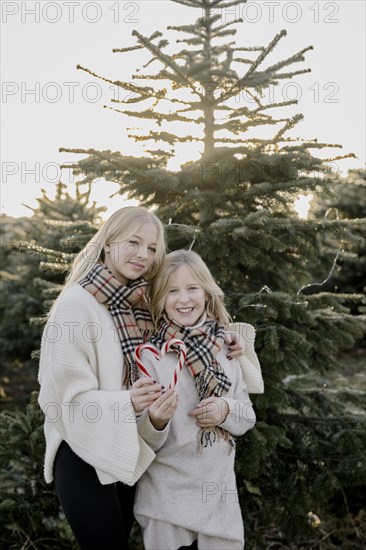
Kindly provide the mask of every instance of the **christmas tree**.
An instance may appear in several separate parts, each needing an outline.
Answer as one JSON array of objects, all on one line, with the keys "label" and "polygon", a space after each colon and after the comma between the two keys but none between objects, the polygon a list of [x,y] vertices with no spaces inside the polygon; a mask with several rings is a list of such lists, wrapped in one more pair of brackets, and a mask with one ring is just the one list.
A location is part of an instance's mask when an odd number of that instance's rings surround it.
[{"label": "christmas tree", "polygon": [[[125,98],[112,100],[112,109],[122,115],[154,122],[157,127],[148,132],[130,133],[130,137],[149,147],[141,157],[128,156],[118,152],[62,148],[63,151],[86,154],[86,158],[72,166],[76,175],[83,175],[85,184],[101,177],[120,184],[120,192],[155,210],[166,224],[170,249],[193,246],[205,259],[225,293],[228,308],[235,320],[252,323],[257,328],[256,347],[260,357],[265,381],[265,394],[253,397],[257,415],[257,427],[238,443],[237,466],[239,488],[249,548],[267,548],[271,541],[291,548],[314,544],[324,536],[329,544],[337,543],[326,522],[339,495],[344,495],[344,509],[348,508],[345,487],[359,487],[365,483],[365,426],[359,401],[346,387],[341,390],[348,398],[339,400],[339,391],[324,381],[324,376],[339,369],[338,351],[350,347],[363,335],[365,318],[360,315],[351,315],[348,304],[364,302],[364,296],[356,293],[322,292],[322,283],[313,283],[314,266],[327,278],[344,235],[352,231],[352,222],[344,217],[299,220],[292,205],[298,194],[329,188],[335,182],[328,164],[353,154],[322,158],[321,151],[338,145],[293,137],[289,134],[303,118],[301,114],[285,115],[298,101],[265,102],[264,91],[270,86],[308,72],[301,64],[309,47],[292,53],[284,60],[269,61],[286,32],[281,30],[267,45],[238,47],[227,37],[234,37],[240,20],[222,23],[221,16],[225,9],[242,4],[241,0],[172,0],[189,8],[200,10],[200,17],[190,25],[168,27],[183,37],[173,47],[160,31],[145,37],[135,29],[136,46],[113,50],[122,54],[144,49],[151,55],[142,70],[137,70],[132,83],[97,75],[91,69],[77,66],[83,71],[130,93]],[[200,160],[186,163],[177,172],[167,167],[179,143],[195,143],[201,152]],[[354,530],[350,548],[362,543],[359,532]],[[248,105],[236,102],[243,94],[251,100]],[[311,377],[311,385],[300,383],[303,376]],[[325,241],[328,253],[323,254]]]}]

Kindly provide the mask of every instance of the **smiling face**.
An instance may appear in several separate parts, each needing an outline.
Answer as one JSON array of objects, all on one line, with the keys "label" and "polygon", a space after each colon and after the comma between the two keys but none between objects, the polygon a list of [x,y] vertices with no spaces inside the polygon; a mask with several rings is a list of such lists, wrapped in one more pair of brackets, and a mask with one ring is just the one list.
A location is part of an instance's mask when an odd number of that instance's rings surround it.
[{"label": "smiling face", "polygon": [[156,255],[156,249],[158,237],[158,231],[154,223],[150,222],[145,222],[139,228],[131,237],[124,241],[116,241],[111,243],[105,247],[106,256],[105,259],[105,264],[121,284],[126,284],[130,281],[141,277],[147,272],[154,262]]},{"label": "smiling face", "polygon": [[182,264],[172,275],[169,284],[166,298],[164,304],[164,309],[167,315],[173,320],[184,326],[194,326],[199,320],[205,309],[205,304],[206,294],[203,288],[198,282],[189,268]]}]

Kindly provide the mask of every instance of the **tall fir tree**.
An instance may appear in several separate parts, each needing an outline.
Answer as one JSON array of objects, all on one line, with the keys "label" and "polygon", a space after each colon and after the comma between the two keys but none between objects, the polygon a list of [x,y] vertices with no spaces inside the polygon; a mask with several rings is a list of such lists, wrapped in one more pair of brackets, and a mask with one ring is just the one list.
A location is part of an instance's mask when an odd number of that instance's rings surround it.
[{"label": "tall fir tree", "polygon": [[[113,100],[113,111],[130,117],[156,122],[156,131],[129,133],[132,138],[151,147],[140,157],[127,156],[118,152],[63,148],[62,151],[87,154],[87,158],[72,166],[75,174],[84,176],[85,183],[100,178],[119,183],[121,192],[154,209],[166,224],[170,249],[193,246],[206,260],[226,294],[227,304],[235,320],[253,323],[257,329],[256,347],[261,359],[265,383],[265,394],[253,397],[257,413],[257,426],[238,444],[237,465],[239,491],[246,525],[248,548],[267,548],[271,540],[290,548],[299,547],[306,541],[316,544],[325,535],[316,518],[324,522],[330,512],[330,499],[348,486],[360,486],[366,481],[365,466],[364,420],[358,408],[351,414],[332,387],[325,387],[321,376],[338,368],[337,350],[352,346],[364,331],[364,317],[351,315],[347,305],[365,300],[362,295],[318,291],[320,287],[312,284],[312,265],[327,275],[338,248],[340,235],[352,230],[349,219],[298,219],[292,204],[299,193],[318,190],[334,185],[329,163],[353,154],[324,158],[314,152],[339,145],[291,137],[288,133],[303,119],[301,114],[285,115],[296,100],[273,103],[266,101],[264,91],[310,70],[299,65],[310,47],[292,53],[284,60],[269,62],[278,43],[286,37],[286,31],[281,31],[266,45],[238,47],[227,37],[234,37],[240,19],[222,23],[222,15],[227,9],[242,4],[242,0],[172,0],[189,8],[200,10],[200,17],[190,25],[167,27],[183,37],[175,47],[158,31],[147,37],[135,30],[136,46],[113,50],[122,54],[144,49],[151,55],[142,71],[137,71],[131,83],[98,75],[88,68],[77,66],[83,71],[128,92],[126,98]],[[198,161],[187,162],[177,171],[168,169],[168,161],[174,156],[176,143],[196,143],[202,154]],[[291,378],[312,375],[312,387],[291,384]],[[321,254],[325,236],[333,238],[333,253]],[[333,544],[332,534],[326,532],[327,544]],[[352,544],[362,544],[356,532]],[[250,98],[251,102],[241,103],[242,97]],[[157,64],[159,68],[155,72],[149,67]]]}]

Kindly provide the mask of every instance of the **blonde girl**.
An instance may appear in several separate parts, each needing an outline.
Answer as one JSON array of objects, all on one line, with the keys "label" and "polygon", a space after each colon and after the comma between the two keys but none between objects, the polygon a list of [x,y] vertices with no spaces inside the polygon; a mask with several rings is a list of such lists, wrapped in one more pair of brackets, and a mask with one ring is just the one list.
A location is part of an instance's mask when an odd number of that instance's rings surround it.
[{"label": "blonde girl", "polygon": [[[140,480],[135,505],[135,515],[142,528],[146,550],[176,550],[184,548],[198,548],[202,550],[242,550],[244,546],[244,532],[234,473],[235,437],[243,434],[255,424],[255,416],[238,360],[229,357],[225,336],[230,319],[225,307],[223,293],[200,256],[192,251],[178,250],[167,255],[152,286],[151,299],[151,311],[156,324],[156,331],[150,342],[159,350],[169,338],[180,338],[187,347],[186,363],[179,376],[175,390],[179,396],[179,406],[164,407],[159,427],[163,436],[155,445],[156,457]],[[151,350],[143,350],[141,357],[144,366],[155,380],[168,387],[176,367],[177,356],[174,352],[168,353],[159,361]]]},{"label": "blonde girl", "polygon": [[[39,402],[45,414],[45,436],[46,440],[45,477],[47,482],[55,481],[56,491],[64,512],[81,548],[87,550],[104,548],[121,550],[128,548],[127,541],[133,521],[134,484],[154,458],[154,453],[144,440],[151,438],[151,432],[157,440],[160,434],[154,426],[154,421],[159,424],[162,405],[175,406],[176,396],[173,392],[162,392],[162,387],[150,379],[141,379],[133,384],[130,377],[135,347],[152,333],[153,324],[145,299],[146,286],[153,279],[165,255],[164,231],[161,222],[155,215],[140,207],[127,207],[119,210],[110,217],[76,258],[64,287],[50,312],[42,339],[39,376],[40,387]],[[153,405],[153,414],[144,416],[137,431],[136,414]]]}]

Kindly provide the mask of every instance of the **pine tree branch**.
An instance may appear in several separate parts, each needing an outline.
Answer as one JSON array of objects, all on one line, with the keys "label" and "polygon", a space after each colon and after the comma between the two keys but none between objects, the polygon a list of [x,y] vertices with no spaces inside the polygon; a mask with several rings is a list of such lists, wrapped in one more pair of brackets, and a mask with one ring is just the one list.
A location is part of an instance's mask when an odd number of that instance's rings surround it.
[{"label": "pine tree branch", "polygon": [[162,52],[153,44],[145,37],[138,32],[139,31],[133,30],[132,34],[137,37],[140,42],[157,57],[160,61],[164,63],[169,67],[187,83],[194,93],[197,93],[193,80],[187,76],[173,60]]},{"label": "pine tree branch", "polygon": [[[263,49],[261,54],[253,61],[251,66],[242,78],[241,78],[227,91],[222,94],[216,101],[217,103],[221,103],[231,98],[249,86],[259,86],[262,84],[268,85],[273,77],[272,71],[267,70],[260,72],[256,71],[257,68],[275,47],[282,37],[287,35],[287,31],[283,30],[276,35],[267,47]],[[253,79],[250,79],[251,75]]]},{"label": "pine tree branch", "polygon": [[86,68],[82,67],[81,65],[77,65],[77,69],[80,69],[94,77],[106,82],[122,88],[126,90],[134,92],[146,98],[155,97],[156,92],[153,88],[147,87],[139,87],[130,83],[123,82],[119,81],[115,81],[102,77]]},{"label": "pine tree branch", "polygon": [[154,159],[147,157],[141,157],[123,156],[120,152],[103,151],[99,151],[92,149],[88,149],[60,148],[59,152],[69,152],[79,154],[86,154],[90,156],[74,165],[61,165],[61,168],[67,168],[72,169],[75,174],[79,174],[87,172],[89,174],[80,184],[92,182],[98,177],[104,176],[111,181],[117,181],[136,172],[136,169],[146,170],[150,168],[155,168],[159,166]]},{"label": "pine tree branch", "polygon": [[195,7],[202,8],[202,4],[197,0],[171,0],[174,2],[190,7]]},{"label": "pine tree branch", "polygon": [[[192,122],[197,123],[198,119],[189,118],[183,117],[173,113],[161,113],[148,109],[144,111],[127,111],[121,110],[107,106],[103,107],[115,112],[137,118],[150,119],[155,119],[159,125],[160,123],[167,121],[171,121]],[[200,122],[203,122],[202,116]]]},{"label": "pine tree branch", "polygon": [[185,142],[195,142],[202,141],[202,138],[196,138],[190,135],[187,135],[183,137],[177,136],[168,132],[155,132],[151,131],[147,136],[143,136],[131,135],[137,141],[146,141],[150,140],[159,141],[164,141],[169,143],[178,142],[184,143]]},{"label": "pine tree branch", "polygon": [[306,140],[299,138],[294,138],[290,139],[280,140],[281,141],[293,141],[304,142],[299,145],[293,146],[286,146],[281,149],[284,152],[296,151],[311,148],[321,149],[326,148],[340,148],[344,147],[340,144],[319,143],[316,138]]},{"label": "pine tree branch", "polygon": [[245,107],[237,109],[227,107],[228,110],[232,111],[228,116],[229,119],[232,120],[239,118],[239,119],[243,116],[251,117],[261,113],[261,111],[273,108],[281,107],[298,104],[298,100],[291,100],[283,102],[272,103],[265,105],[260,104],[256,109],[250,110],[249,108]]},{"label": "pine tree branch", "polygon": [[[278,182],[264,181],[253,185],[247,190],[243,191],[243,198],[253,196],[257,197],[267,195],[271,196],[275,192],[281,191],[284,192],[300,190],[309,189],[307,188],[314,189],[320,182],[315,178],[300,178],[297,180],[282,182]],[[338,220],[330,220],[330,221],[319,223],[317,227],[334,226],[338,226]],[[281,223],[279,219],[275,218],[272,223],[278,224]],[[289,224],[288,218],[284,224]]]},{"label": "pine tree branch", "polygon": [[177,3],[190,7],[195,7],[203,9],[210,9],[214,8],[219,5],[220,8],[225,8],[230,7],[234,5],[242,4],[247,2],[247,0],[234,0],[227,2],[225,2],[222,0],[171,0]]},{"label": "pine tree branch", "polygon": [[366,298],[364,294],[351,293],[341,293],[323,292],[325,291],[314,294],[306,294],[306,300],[315,302],[324,300],[328,298],[331,299],[336,299],[343,302],[348,302],[350,301],[366,303]]},{"label": "pine tree branch", "polygon": [[268,55],[275,47],[281,39],[283,37],[287,35],[287,31],[282,29],[273,39],[268,46],[267,46],[253,63],[252,67],[249,68],[247,72],[241,80],[242,85],[264,60]]},{"label": "pine tree branch", "polygon": [[255,46],[253,47],[237,47],[233,48],[233,51],[260,51],[264,52],[265,51],[265,47],[259,46]]},{"label": "pine tree branch", "polygon": [[294,76],[302,74],[310,73],[311,71],[311,69],[302,69],[304,70],[300,70],[288,73],[278,73],[273,75],[273,78],[277,80],[278,79],[292,78]]},{"label": "pine tree branch", "polygon": [[313,46],[308,46],[310,47],[305,48],[292,56],[291,57],[279,62],[278,63],[267,68],[268,71],[277,71],[277,70],[293,63],[296,62],[304,61],[305,60],[304,55],[307,51],[312,50],[313,50]]},{"label": "pine tree branch", "polygon": [[[151,98],[143,98],[135,96],[135,97],[134,97],[130,95],[126,96],[126,99],[120,100],[122,99],[115,99],[113,98],[110,100],[112,104],[113,103],[128,105],[136,104]],[[103,104],[103,108],[107,108],[107,106]],[[161,99],[165,99],[163,98],[158,98]]]},{"label": "pine tree branch", "polygon": [[19,251],[29,253],[35,253],[41,257],[47,257],[54,258],[58,260],[64,264],[69,263],[74,260],[74,254],[70,254],[60,251],[56,251],[52,249],[30,243],[25,241],[22,241],[18,243],[17,247]]},{"label": "pine tree branch", "polygon": [[[118,49],[116,48],[111,51],[114,53],[123,53],[141,49],[145,48],[144,47],[143,45],[134,45],[134,46],[123,48]],[[159,31],[155,31],[149,38],[150,40],[154,40],[156,38],[163,36],[161,32]]]},{"label": "pine tree branch", "polygon": [[[239,120],[234,120],[221,124],[215,124],[214,128],[215,131],[226,130],[236,135],[246,132],[249,128],[257,126],[275,125],[281,122],[287,121],[287,119],[274,119],[269,117],[265,118],[259,117],[261,118],[248,120],[247,122],[242,122]],[[241,142],[242,140],[237,141]]]},{"label": "pine tree branch", "polygon": [[41,261],[39,265],[41,271],[49,271],[57,273],[64,273],[70,269],[71,261],[73,260],[70,260],[70,262],[64,264],[52,262],[47,262]]},{"label": "pine tree branch", "polygon": [[[247,0],[236,0],[220,3],[223,1],[221,0],[216,0],[211,3],[212,8],[219,4],[219,8],[226,8],[241,4],[243,4],[247,2]],[[202,0],[204,1],[206,0]]]},{"label": "pine tree branch", "polygon": [[203,42],[204,37],[200,37],[198,38],[194,38],[180,39],[175,41],[178,43],[182,43],[193,46],[200,45],[202,45],[202,40]]},{"label": "pine tree branch", "polygon": [[188,34],[192,34],[201,38],[204,38],[204,35],[202,35],[202,27],[195,25],[182,25],[180,26],[169,26],[168,25],[167,30],[173,30],[177,32],[184,32]]},{"label": "pine tree branch", "polygon": [[305,117],[301,114],[298,114],[293,117],[287,121],[287,122],[279,132],[274,136],[273,141],[275,142],[279,140],[284,134],[287,130],[291,129],[303,119]]},{"label": "pine tree branch", "polygon": [[[243,19],[242,18],[238,18],[213,29],[212,37],[219,36],[221,31],[228,27],[238,23],[243,23]],[[236,33],[236,30],[233,32]]]},{"label": "pine tree branch", "polygon": [[228,29],[230,30],[223,31],[217,32],[219,33],[214,32],[211,34],[211,38],[222,38],[235,35],[237,31],[233,29]]},{"label": "pine tree branch", "polygon": [[42,221],[46,226],[57,227],[62,227],[67,228],[71,230],[82,230],[86,227],[93,229],[95,228],[94,224],[87,220],[76,220],[78,221],[70,220],[61,220],[47,219]]},{"label": "pine tree branch", "polygon": [[[347,153],[349,154],[340,155],[333,157],[323,159],[324,162],[330,162],[344,159],[349,158],[359,158],[353,153]],[[342,148],[343,148],[343,146],[339,146]]]},{"label": "pine tree branch", "polygon": [[174,151],[166,151],[159,149],[155,149],[157,150],[146,150],[146,153],[148,153],[152,155],[152,156],[156,156],[160,158],[159,159],[169,160],[170,158],[174,157]]},{"label": "pine tree branch", "polygon": [[112,49],[112,53],[125,53],[145,48],[141,45],[135,45],[133,46],[132,46],[124,48],[114,48]]},{"label": "pine tree branch", "polygon": [[233,58],[233,62],[245,64],[252,64],[253,62],[253,60],[244,58]]},{"label": "pine tree branch", "polygon": [[[134,75],[133,78],[135,80],[139,79],[156,81],[157,80],[168,80],[173,83],[172,87],[181,88],[185,88],[185,82],[179,76],[169,72],[163,68],[158,74],[147,75],[149,74]],[[167,90],[164,89],[159,92],[158,99],[167,99],[165,94],[167,94]],[[181,101],[182,104],[184,104],[183,100],[175,100],[177,101]],[[195,91],[196,95],[199,94]]]},{"label": "pine tree branch", "polygon": [[[304,416],[303,414],[299,415],[295,413],[293,414],[278,413],[279,418],[281,418],[287,421],[292,421],[297,423],[306,424],[313,424],[330,425],[341,422],[346,421],[352,424],[358,424],[360,420],[356,417],[350,414],[346,416],[329,416],[322,418],[317,417],[313,417],[309,415]],[[315,389],[307,390],[303,389],[302,391],[305,395],[306,393],[311,394],[315,392],[320,394],[324,393],[324,388],[313,388]],[[328,459],[328,455],[325,455]],[[298,456],[295,457],[298,459]]]}]

